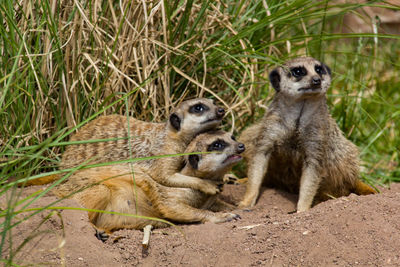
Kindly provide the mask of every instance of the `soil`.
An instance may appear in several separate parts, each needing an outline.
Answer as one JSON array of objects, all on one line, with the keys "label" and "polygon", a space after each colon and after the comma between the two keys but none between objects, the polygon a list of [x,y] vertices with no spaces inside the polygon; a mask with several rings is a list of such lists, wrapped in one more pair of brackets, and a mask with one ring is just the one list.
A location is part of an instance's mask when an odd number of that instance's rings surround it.
[{"label": "soil", "polygon": [[[30,240],[15,255],[13,262],[21,265],[72,266],[259,266],[400,266],[400,184],[392,184],[391,188],[382,188],[381,193],[376,195],[362,196],[353,195],[327,201],[316,206],[307,212],[288,214],[295,209],[297,196],[274,189],[265,188],[255,208],[251,211],[237,210],[240,220],[219,224],[192,224],[153,230],[148,250],[142,248],[143,231],[125,229],[113,233],[105,243],[98,240],[85,212],[73,210],[59,210],[43,222],[50,212],[42,212],[32,217],[15,227],[12,233],[12,247],[14,251],[28,236]],[[226,185],[222,197],[231,202],[239,201],[245,190],[244,185]],[[41,197],[33,206],[45,206],[56,200],[54,196]],[[68,207],[77,206],[76,201],[67,199],[54,205]],[[37,186],[24,189],[23,196],[44,188]],[[5,196],[0,199],[1,207],[5,205]],[[2,255],[9,255],[9,250],[5,249]]]}]

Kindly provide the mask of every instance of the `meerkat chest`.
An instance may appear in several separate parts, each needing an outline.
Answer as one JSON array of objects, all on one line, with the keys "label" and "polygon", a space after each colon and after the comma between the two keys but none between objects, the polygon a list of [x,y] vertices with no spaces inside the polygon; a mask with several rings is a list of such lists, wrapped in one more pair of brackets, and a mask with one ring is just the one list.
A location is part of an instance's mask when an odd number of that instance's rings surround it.
[{"label": "meerkat chest", "polygon": [[288,108],[285,113],[282,114],[282,122],[284,125],[285,130],[281,141],[284,147],[288,150],[299,152],[303,151],[309,142],[310,140],[319,139],[318,136],[320,136],[324,123],[322,122],[326,121],[326,112],[324,108],[320,104],[316,103],[309,103],[306,101],[302,102],[302,103],[295,105],[292,109]]},{"label": "meerkat chest", "polygon": [[293,134],[274,147],[273,155],[275,155],[275,157],[288,160],[292,162],[300,162],[303,160],[304,156],[304,143],[301,138],[298,134]]},{"label": "meerkat chest", "polygon": [[292,135],[287,138],[281,143],[275,146],[271,154],[270,160],[268,166],[267,174],[268,179],[267,185],[276,186],[279,188],[284,188],[292,192],[297,192],[297,190],[303,167],[305,160],[305,154],[303,144],[301,140],[298,135]]}]

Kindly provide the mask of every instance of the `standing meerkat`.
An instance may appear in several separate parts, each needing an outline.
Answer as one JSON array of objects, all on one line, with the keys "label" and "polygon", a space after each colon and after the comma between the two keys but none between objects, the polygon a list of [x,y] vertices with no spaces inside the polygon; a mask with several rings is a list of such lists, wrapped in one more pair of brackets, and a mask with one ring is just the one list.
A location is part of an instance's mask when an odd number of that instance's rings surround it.
[{"label": "standing meerkat", "polygon": [[[215,105],[211,99],[197,98],[182,102],[171,114],[167,123],[153,123],[141,121],[134,118],[118,115],[101,116],[83,127],[76,134],[72,136],[71,141],[76,141],[117,138],[120,140],[90,143],[69,145],[62,156],[61,168],[65,169],[75,167],[86,162],[91,164],[115,161],[133,158],[182,153],[190,142],[197,134],[214,129],[219,126],[225,113],[224,109]],[[139,161],[138,165],[142,168],[148,170],[152,177],[163,185],[175,187],[192,187],[197,185],[199,190],[209,193],[218,193],[218,188],[205,181],[201,183],[189,177],[182,178],[178,176],[168,177],[181,169],[183,161],[182,157],[167,157],[155,159]]]},{"label": "standing meerkat", "polygon": [[[72,175],[68,181],[55,190],[55,194],[62,198],[80,190],[82,190],[73,196],[84,208],[125,213],[136,214],[142,216],[161,218],[172,220],[176,222],[209,222],[220,223],[239,218],[237,214],[216,212],[226,210],[232,210],[234,206],[224,202],[215,195],[209,195],[192,188],[186,188],[166,187],[154,181],[148,173],[137,170],[134,175],[135,184],[128,165],[124,164],[106,166],[80,170],[76,174]],[[236,141],[231,134],[221,131],[199,134],[189,145],[185,151],[186,153],[201,152],[217,152],[213,153],[185,155],[185,165],[181,171],[174,175],[196,177],[200,180],[207,179],[216,184],[222,184],[223,176],[230,170],[233,165],[242,159],[240,155],[245,149],[244,145]],[[141,229],[146,225],[150,224],[156,227],[164,227],[169,225],[162,222],[140,217],[132,217],[93,212],[89,212],[89,218],[99,231],[111,232],[118,229],[127,228]]]},{"label": "standing meerkat", "polygon": [[326,101],[326,93],[331,83],[331,75],[329,67],[310,57],[301,57],[290,61],[272,71],[269,75],[270,81],[276,93],[264,116],[261,121],[243,131],[239,140],[245,144],[247,148],[244,157],[247,163],[247,170],[248,180],[246,192],[238,207],[251,207],[255,205],[264,177],[269,184],[285,187],[291,191],[298,192],[299,196],[297,207],[298,212],[307,210],[314,204],[329,198],[347,195],[353,192],[359,194],[371,194],[377,192],[359,180],[359,169],[358,150],[356,146],[345,138],[334,120],[329,113]]}]

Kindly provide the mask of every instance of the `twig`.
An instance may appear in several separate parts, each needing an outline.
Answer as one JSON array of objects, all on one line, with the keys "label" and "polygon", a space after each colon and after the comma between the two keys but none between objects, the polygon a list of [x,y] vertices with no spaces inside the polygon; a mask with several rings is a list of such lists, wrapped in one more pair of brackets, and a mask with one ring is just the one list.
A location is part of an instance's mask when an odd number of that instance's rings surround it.
[{"label": "twig", "polygon": [[254,224],[256,225],[251,225],[239,227],[238,229],[242,229],[249,230],[256,227],[263,225],[261,224]]},{"label": "twig", "polygon": [[146,225],[143,230],[144,231],[143,242],[142,240],[142,245],[144,249],[147,249],[149,244],[150,236],[152,228],[152,225]]}]

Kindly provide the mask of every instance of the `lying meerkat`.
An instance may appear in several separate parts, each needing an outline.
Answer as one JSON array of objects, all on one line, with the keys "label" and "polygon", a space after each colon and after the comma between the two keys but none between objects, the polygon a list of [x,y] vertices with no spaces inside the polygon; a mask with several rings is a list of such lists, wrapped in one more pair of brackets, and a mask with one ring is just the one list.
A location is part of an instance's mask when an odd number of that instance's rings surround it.
[{"label": "lying meerkat", "polygon": [[[153,123],[141,121],[131,117],[127,121],[127,117],[120,115],[101,116],[83,127],[76,134],[72,136],[71,141],[80,141],[85,140],[118,138],[120,140],[101,142],[78,144],[68,146],[62,157],[61,168],[65,169],[75,167],[88,161],[92,164],[122,160],[131,158],[147,157],[151,156],[182,153],[190,142],[197,134],[214,129],[219,126],[225,113],[224,109],[215,105],[211,99],[197,98],[182,102],[171,114],[167,123]],[[219,192],[217,187],[203,180],[199,183],[198,179],[187,177],[183,178],[178,176],[168,177],[181,169],[183,161],[182,157],[167,157],[156,159],[146,160],[137,162],[142,168],[146,169],[155,180],[163,185],[175,187],[189,187],[198,186],[198,189],[211,194]]]},{"label": "lying meerkat", "polygon": [[[227,221],[238,218],[237,215],[229,213],[214,213],[214,212],[234,209],[234,206],[224,202],[215,195],[207,195],[197,190],[186,188],[176,188],[166,187],[156,183],[150,179],[145,179],[145,184],[142,188],[148,195],[155,208],[160,212],[164,218],[179,222],[211,222],[218,223]],[[243,158],[239,154],[245,151],[245,147],[243,143],[238,143],[231,134],[220,131],[203,134],[194,139],[187,148],[186,152],[220,152],[218,153],[192,155],[186,156],[186,165],[178,175],[185,175],[197,177],[210,180],[220,184],[223,182],[224,175],[231,170],[232,166]]]},{"label": "lying meerkat", "polygon": [[[145,172],[141,172],[139,168],[134,174],[134,181],[129,168],[126,164],[113,165],[80,170],[65,183],[55,190],[56,195],[64,197],[82,188],[88,187],[73,196],[86,208],[92,209],[134,214],[142,216],[161,218],[172,220],[176,222],[210,222],[219,223],[239,218],[238,215],[230,213],[216,213],[217,211],[232,210],[234,206],[224,202],[215,195],[209,195],[191,188],[166,187],[156,182]],[[215,131],[198,135],[189,145],[185,152],[189,153],[196,152],[218,152],[214,153],[185,155],[185,165],[181,171],[174,175],[183,176],[191,176],[209,180],[214,183],[221,184],[224,175],[242,158],[239,154],[245,150],[244,145],[234,140],[233,136],[223,131]],[[89,212],[89,218],[98,230],[108,233],[121,228],[128,228],[141,229],[146,225],[150,224],[156,227],[166,227],[167,223],[142,218],[114,215],[103,213]]]},{"label": "lying meerkat", "polygon": [[308,57],[301,57],[290,61],[272,71],[269,75],[270,81],[276,92],[273,100],[261,121],[243,131],[239,140],[245,144],[247,149],[244,155],[248,168],[248,178],[247,189],[243,199],[238,207],[251,207],[255,205],[264,176],[269,184],[283,186],[292,191],[299,192],[299,199],[297,205],[297,212],[308,210],[314,204],[332,197],[338,197],[347,195],[353,192],[359,194],[371,194],[377,192],[359,180],[359,169],[358,150],[356,146],[345,138],[334,120],[330,115],[326,101],[326,94],[331,82],[331,73],[328,67],[315,59]]}]

